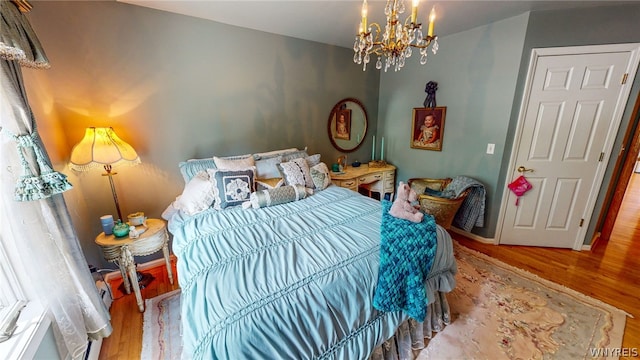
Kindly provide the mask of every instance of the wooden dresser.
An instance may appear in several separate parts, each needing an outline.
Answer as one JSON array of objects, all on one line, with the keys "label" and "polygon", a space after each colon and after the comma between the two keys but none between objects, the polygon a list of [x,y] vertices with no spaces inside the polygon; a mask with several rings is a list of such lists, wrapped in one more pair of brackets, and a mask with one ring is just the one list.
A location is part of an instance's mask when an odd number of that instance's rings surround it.
[{"label": "wooden dresser", "polygon": [[357,167],[348,166],[340,173],[330,172],[333,184],[356,191],[365,190],[370,198],[373,193],[379,193],[380,199],[384,198],[386,194],[390,195],[389,199],[393,200],[393,195],[395,191],[395,175],[396,167],[388,164],[383,167],[369,167],[367,163]]}]

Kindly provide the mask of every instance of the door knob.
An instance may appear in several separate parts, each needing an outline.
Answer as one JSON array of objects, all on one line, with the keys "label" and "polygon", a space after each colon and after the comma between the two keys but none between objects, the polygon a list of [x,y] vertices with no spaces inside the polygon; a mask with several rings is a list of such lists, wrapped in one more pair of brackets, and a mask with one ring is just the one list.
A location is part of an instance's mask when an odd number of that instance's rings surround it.
[{"label": "door knob", "polygon": [[528,172],[534,172],[534,170],[532,169],[528,169],[523,166],[519,166],[517,169],[517,171],[521,173]]}]

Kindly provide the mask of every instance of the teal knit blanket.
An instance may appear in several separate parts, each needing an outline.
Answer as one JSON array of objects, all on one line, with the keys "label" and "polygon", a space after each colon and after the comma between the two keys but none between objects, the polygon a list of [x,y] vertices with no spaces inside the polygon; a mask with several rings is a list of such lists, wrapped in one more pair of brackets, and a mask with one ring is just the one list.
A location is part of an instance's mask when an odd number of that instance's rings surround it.
[{"label": "teal knit blanket", "polygon": [[392,203],[383,199],[382,206],[380,261],[378,280],[373,300],[374,307],[381,311],[389,312],[402,310],[410,317],[421,322],[425,319],[428,301],[425,290],[425,280],[433,263],[437,245],[436,224],[434,218],[430,215],[426,215],[421,223],[414,223],[410,221],[393,217],[388,213]]}]

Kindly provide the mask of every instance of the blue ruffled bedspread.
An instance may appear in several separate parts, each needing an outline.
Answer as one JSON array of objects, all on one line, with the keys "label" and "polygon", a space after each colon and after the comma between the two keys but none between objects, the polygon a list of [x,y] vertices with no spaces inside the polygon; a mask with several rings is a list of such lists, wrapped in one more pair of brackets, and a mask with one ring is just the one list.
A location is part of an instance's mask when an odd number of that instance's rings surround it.
[{"label": "blue ruffled bedspread", "polygon": [[375,308],[382,311],[403,311],[413,319],[422,322],[426,315],[428,300],[425,288],[425,281],[433,263],[437,245],[436,224],[433,216],[426,215],[421,223],[416,223],[391,216],[388,212],[392,204],[390,201],[382,200],[382,207],[380,261],[378,280],[373,302]]},{"label": "blue ruffled bedspread", "polygon": [[[178,259],[177,266],[179,283],[182,290],[181,306],[183,359],[367,359],[375,348],[394,335],[399,325],[408,318],[402,311],[382,312],[374,308],[372,301],[378,276],[379,262],[381,207],[379,202],[335,185],[299,201],[258,209],[231,208],[223,211],[207,210],[194,216],[187,216],[179,211],[169,222],[169,230],[174,235],[172,248]],[[432,271],[434,278],[426,282],[428,291],[454,284],[455,264],[451,250],[442,255],[441,271]],[[441,238],[450,246],[450,237],[443,232]]]}]

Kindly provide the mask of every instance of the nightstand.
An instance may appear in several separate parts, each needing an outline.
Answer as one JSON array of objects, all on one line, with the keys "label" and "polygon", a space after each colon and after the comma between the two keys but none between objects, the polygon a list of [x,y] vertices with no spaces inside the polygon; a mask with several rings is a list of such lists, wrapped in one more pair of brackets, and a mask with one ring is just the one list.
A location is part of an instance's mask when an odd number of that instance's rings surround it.
[{"label": "nightstand", "polygon": [[[134,256],[143,256],[152,254],[160,250],[164,251],[163,252],[169,278],[171,284],[173,284],[173,277],[169,254],[168,243],[169,239],[165,221],[158,219],[147,219],[146,223],[147,227],[146,231],[136,239],[132,239],[128,237],[117,238],[113,235],[105,235],[103,231],[96,237],[95,241],[102,249],[105,259],[108,261],[116,263],[119,267],[127,294],[131,293],[131,287],[133,287],[139,309],[142,313],[144,310],[144,304],[139,287],[136,268],[134,260]],[[137,227],[138,231],[142,227]]]}]

